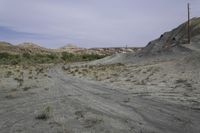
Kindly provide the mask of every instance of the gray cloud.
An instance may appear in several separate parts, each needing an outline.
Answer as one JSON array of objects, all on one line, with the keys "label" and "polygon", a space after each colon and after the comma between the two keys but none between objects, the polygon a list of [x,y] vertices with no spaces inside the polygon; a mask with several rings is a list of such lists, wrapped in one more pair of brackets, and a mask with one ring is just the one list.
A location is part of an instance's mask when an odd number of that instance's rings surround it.
[{"label": "gray cloud", "polygon": [[[176,0],[178,1],[170,0],[150,0],[152,1],[144,0],[47,0],[0,0],[0,26],[5,27],[9,27],[10,31],[15,31],[12,35],[17,32],[30,33],[37,36],[31,37],[27,37],[24,35],[18,36],[18,38],[13,39],[8,36],[1,39],[17,43],[21,41],[25,41],[29,40],[43,44],[48,47],[58,47],[67,43],[74,43],[84,47],[89,47],[122,46],[126,45],[133,46],[143,46],[151,40],[157,37],[162,33],[175,27],[179,24],[186,20],[186,4],[189,0]],[[198,5],[200,2],[196,0],[190,0],[192,4],[192,16],[198,16],[199,10]]]}]

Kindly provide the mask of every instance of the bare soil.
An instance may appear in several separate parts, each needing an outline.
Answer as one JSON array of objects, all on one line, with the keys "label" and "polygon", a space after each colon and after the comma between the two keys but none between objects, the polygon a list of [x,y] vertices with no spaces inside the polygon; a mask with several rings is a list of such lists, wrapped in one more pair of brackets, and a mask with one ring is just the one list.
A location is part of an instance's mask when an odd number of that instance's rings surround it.
[{"label": "bare soil", "polygon": [[52,133],[139,133],[195,133],[200,132],[200,92],[199,88],[200,84],[199,65],[195,65],[199,59],[198,55],[195,62],[188,57],[176,60],[172,60],[153,62],[150,61],[141,63],[123,64],[119,63],[113,64],[91,65],[87,64],[59,65],[23,66],[1,66],[0,73],[0,133],[41,133],[45,132]]}]

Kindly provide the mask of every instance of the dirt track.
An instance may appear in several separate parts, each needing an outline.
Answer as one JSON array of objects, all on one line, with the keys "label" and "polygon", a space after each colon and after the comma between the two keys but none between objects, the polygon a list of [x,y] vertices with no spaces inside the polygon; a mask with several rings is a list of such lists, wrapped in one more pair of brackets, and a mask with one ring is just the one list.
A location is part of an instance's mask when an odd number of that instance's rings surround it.
[{"label": "dirt track", "polygon": [[[33,87],[26,91],[17,91],[15,97],[7,98],[9,97],[4,97],[7,93],[11,93],[8,90],[2,89],[0,93],[0,133],[41,133],[45,132],[52,133],[97,133],[102,132],[109,133],[135,133],[147,133],[151,132],[160,133],[162,132],[167,133],[196,133],[200,132],[199,122],[200,124],[200,110],[195,110],[185,106],[169,103],[156,98],[149,99],[124,90],[119,90],[99,82],[83,80],[65,75],[60,66],[57,66],[50,69],[48,75],[52,78],[46,82],[43,87]],[[49,119],[45,120],[36,119],[36,113],[46,106],[51,108],[52,112]]]}]

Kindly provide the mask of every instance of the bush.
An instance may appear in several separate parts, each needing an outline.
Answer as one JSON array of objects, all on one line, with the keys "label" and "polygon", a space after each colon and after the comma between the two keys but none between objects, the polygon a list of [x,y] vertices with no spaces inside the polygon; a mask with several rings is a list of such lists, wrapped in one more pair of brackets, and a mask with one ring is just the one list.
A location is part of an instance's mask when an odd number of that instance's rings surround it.
[{"label": "bush", "polygon": [[92,54],[75,54],[66,52],[62,52],[60,56],[60,54],[53,53],[45,54],[36,53],[38,54],[22,53],[24,54],[12,54],[5,52],[4,53],[0,53],[0,64],[9,64],[13,65],[22,64],[30,64],[37,63],[35,64],[50,63],[55,63],[64,61],[67,62],[75,62],[86,61],[90,61],[103,58],[104,57],[105,57],[104,55]]},{"label": "bush", "polygon": [[47,57],[52,60],[58,59],[58,56],[56,54],[52,53],[50,54],[48,54]]},{"label": "bush", "polygon": [[66,52],[62,52],[62,56],[61,59],[65,61],[72,61],[75,57],[75,55],[71,53]]},{"label": "bush", "polygon": [[32,55],[32,57],[33,61],[31,62],[36,63],[40,63],[38,64],[47,63],[53,63],[58,61],[59,57],[55,54],[51,53],[52,54],[38,54]]},{"label": "bush", "polygon": [[11,55],[5,52],[1,53],[0,54],[0,59],[8,59],[10,56]]},{"label": "bush", "polygon": [[63,51],[62,56],[61,58],[65,61],[73,62],[82,61],[90,61],[100,59],[106,57],[104,55],[92,54],[76,54],[65,52],[64,53]]},{"label": "bush", "polygon": [[42,120],[46,120],[51,117],[52,113],[52,108],[49,106],[44,107],[41,111],[40,111],[36,113],[35,119]]},{"label": "bush", "polygon": [[32,56],[28,53],[23,53],[22,57],[23,55],[23,58],[30,59],[31,57]]},{"label": "bush", "polygon": [[82,56],[81,54],[83,61],[90,61],[100,59],[106,57],[104,55],[92,54],[83,54]]},{"label": "bush", "polygon": [[10,63],[11,65],[15,65],[19,64],[19,60],[14,60],[10,61]]},{"label": "bush", "polygon": [[5,53],[0,53],[0,64],[8,64],[15,65],[19,63],[20,61],[20,56],[19,55],[11,54],[4,52]]}]

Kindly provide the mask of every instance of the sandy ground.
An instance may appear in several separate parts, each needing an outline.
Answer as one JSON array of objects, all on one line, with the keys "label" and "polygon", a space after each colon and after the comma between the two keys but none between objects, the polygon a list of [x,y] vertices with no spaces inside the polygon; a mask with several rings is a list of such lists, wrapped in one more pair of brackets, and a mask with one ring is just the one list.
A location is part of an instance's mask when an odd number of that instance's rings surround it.
[{"label": "sandy ground", "polygon": [[85,65],[77,66],[66,66],[63,68],[66,72],[66,73],[83,79],[88,78],[86,79],[92,80],[99,81],[110,85],[117,89],[128,91],[135,94],[136,96],[141,95],[148,98],[158,98],[169,102],[176,103],[189,106],[192,108],[200,109],[200,67],[199,69],[200,63],[200,55],[195,55],[197,56],[192,55],[192,56],[185,57],[180,59],[173,59],[165,61],[151,61],[139,63],[125,64],[118,63],[114,64]]},{"label": "sandy ground", "polygon": [[[1,66],[0,73],[0,132],[3,133],[56,133],[163,133],[196,133],[200,132],[200,93],[199,88],[200,84],[199,65],[188,57],[183,59],[154,62],[148,62],[137,64],[127,64],[87,65],[71,66],[67,65],[63,66],[61,65],[51,66],[47,65],[37,66]],[[199,55],[195,59],[199,61]]]}]

